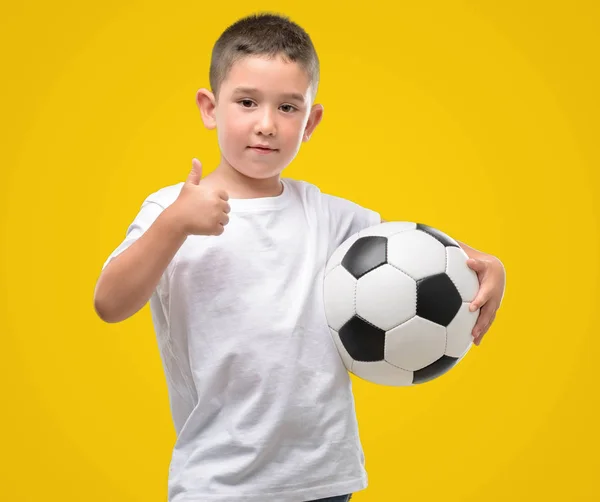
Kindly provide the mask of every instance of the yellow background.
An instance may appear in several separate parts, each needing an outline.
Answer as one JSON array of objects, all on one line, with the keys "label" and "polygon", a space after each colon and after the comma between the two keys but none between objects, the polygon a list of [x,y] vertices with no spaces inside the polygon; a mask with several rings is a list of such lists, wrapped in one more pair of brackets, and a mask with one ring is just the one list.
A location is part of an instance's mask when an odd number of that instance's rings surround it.
[{"label": "yellow background", "polygon": [[0,163],[0,314],[2,387],[0,493],[1,501],[165,501],[168,466],[175,436],[169,412],[166,386],[147,306],[131,319],[116,325],[102,323],[92,309],[93,289],[103,261],[119,243],[145,196],[159,188],[184,180],[196,155],[210,172],[219,160],[215,131],[205,131],[194,103],[195,90],[207,86],[211,46],[228,24],[258,9],[288,14],[310,33],[320,56],[323,76],[317,99],[325,107],[324,121],[285,173],[379,211],[385,219],[425,222],[476,248],[499,256],[507,268],[507,293],[493,328],[455,369],[438,380],[412,388],[379,387],[352,377],[371,486],[353,497],[356,502],[418,500],[470,501],[599,500],[598,363],[599,202],[599,9],[596,2],[473,2],[326,2],[318,1],[241,2],[59,2],[15,2],[3,7],[0,28],[2,51]]}]

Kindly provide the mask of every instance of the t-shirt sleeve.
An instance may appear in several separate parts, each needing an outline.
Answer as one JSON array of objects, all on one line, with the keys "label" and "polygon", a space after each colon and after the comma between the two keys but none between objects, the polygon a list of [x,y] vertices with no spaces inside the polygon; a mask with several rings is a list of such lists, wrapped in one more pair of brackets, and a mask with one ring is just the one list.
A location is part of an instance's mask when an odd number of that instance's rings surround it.
[{"label": "t-shirt sleeve", "polygon": [[126,234],[124,239],[113,252],[109,255],[102,268],[103,269],[115,258],[135,242],[154,222],[162,212],[164,209],[160,204],[146,199],[143,203],[138,213],[127,229]]},{"label": "t-shirt sleeve", "polygon": [[378,212],[364,207],[347,199],[340,197],[322,193],[321,196],[326,215],[328,219],[329,227],[330,242],[332,249],[336,248],[350,236],[364,229],[381,223],[381,217]]}]

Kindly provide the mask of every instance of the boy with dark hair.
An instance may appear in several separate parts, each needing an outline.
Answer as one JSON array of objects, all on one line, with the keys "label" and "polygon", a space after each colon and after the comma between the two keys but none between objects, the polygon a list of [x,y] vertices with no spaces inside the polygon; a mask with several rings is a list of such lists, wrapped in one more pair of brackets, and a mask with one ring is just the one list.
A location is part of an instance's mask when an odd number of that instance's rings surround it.
[{"label": "boy with dark hair", "polygon": [[[379,214],[342,198],[326,194],[310,183],[280,177],[283,170],[294,159],[303,141],[308,141],[322,118],[323,106],[314,103],[319,80],[319,60],[307,32],[285,17],[273,14],[258,14],[241,19],[226,29],[214,46],[210,68],[211,90],[199,89],[196,99],[205,127],[217,130],[222,160],[214,171],[203,178],[201,165],[195,158],[187,181],[163,188],[147,197],[122,242],[107,259],[95,290],[95,309],[106,322],[119,322],[133,315],[149,301],[169,391],[171,410],[177,435],[169,470],[168,501],[301,502],[316,500],[346,502],[352,493],[368,486],[350,381],[329,331],[324,313],[322,293],[323,272],[329,255],[350,235],[382,221]],[[503,268],[499,260],[464,246],[479,268],[488,267],[476,302],[488,304],[487,318],[474,329],[488,329],[504,287]]]}]

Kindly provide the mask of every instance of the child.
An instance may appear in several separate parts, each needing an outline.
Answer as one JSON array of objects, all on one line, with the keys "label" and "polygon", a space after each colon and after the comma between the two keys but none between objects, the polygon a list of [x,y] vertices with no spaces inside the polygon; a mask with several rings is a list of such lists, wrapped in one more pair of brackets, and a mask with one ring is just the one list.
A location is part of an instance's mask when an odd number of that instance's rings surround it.
[{"label": "child", "polygon": [[378,213],[341,198],[325,194],[312,184],[281,177],[281,173],[294,158],[303,142],[308,141],[322,118],[323,106],[313,104],[319,80],[319,61],[308,34],[287,18],[269,13],[244,17],[226,29],[214,46],[210,69],[211,92],[200,88],[196,100],[205,126],[217,130],[222,161],[212,173],[202,178],[201,165],[195,158],[187,181],[163,188],[147,197],[122,242],[107,259],[96,287],[94,302],[98,316],[110,323],[127,319],[149,302],[168,386],[170,405],[177,436],[169,470],[168,501],[299,502],[318,500],[346,502],[353,492],[366,488],[367,481],[349,377],[331,337],[324,313],[322,293],[323,270],[330,254],[350,235],[382,221]]}]

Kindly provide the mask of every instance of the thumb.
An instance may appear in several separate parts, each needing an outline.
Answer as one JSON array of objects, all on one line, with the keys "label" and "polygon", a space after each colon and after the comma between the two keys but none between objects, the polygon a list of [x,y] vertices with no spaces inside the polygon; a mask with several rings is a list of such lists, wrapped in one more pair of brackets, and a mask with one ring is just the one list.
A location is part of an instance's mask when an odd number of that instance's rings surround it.
[{"label": "thumb", "polygon": [[193,157],[192,164],[192,168],[188,176],[187,181],[195,185],[199,184],[202,177],[202,167],[201,162],[197,159]]}]

